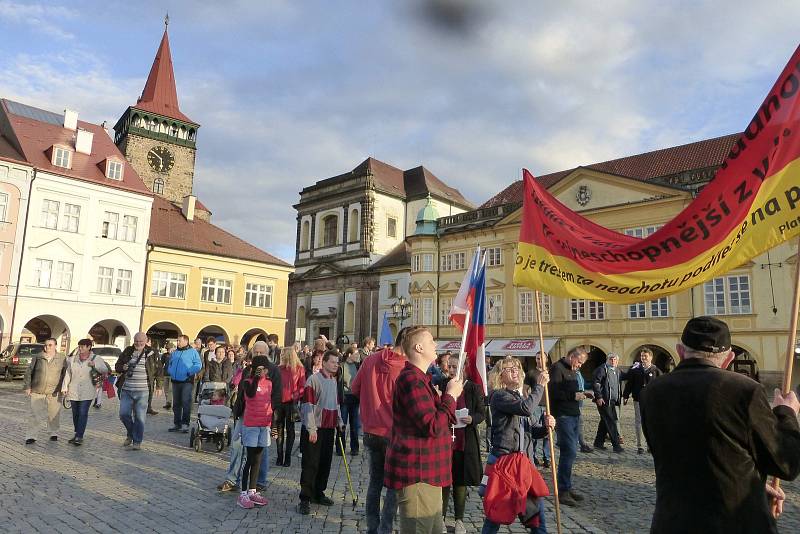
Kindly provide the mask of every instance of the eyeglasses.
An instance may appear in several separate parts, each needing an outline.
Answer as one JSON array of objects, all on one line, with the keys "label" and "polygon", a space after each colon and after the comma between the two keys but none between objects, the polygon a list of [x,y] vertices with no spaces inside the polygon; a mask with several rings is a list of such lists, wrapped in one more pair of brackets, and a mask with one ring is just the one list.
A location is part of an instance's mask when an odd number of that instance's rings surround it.
[{"label": "eyeglasses", "polygon": [[501,372],[501,373],[508,372],[512,374],[517,373],[519,373],[519,369],[516,367],[504,367]]}]

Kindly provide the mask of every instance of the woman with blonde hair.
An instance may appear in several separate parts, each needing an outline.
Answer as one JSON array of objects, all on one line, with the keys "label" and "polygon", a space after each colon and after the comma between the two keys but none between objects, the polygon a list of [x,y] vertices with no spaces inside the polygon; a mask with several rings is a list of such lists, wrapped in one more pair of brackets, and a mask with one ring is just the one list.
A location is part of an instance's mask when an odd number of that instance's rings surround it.
[{"label": "woman with blonde hair", "polygon": [[296,405],[301,399],[305,387],[306,377],[305,369],[299,358],[295,346],[283,347],[281,351],[279,370],[281,374],[282,394],[282,402],[276,413],[277,453],[276,466],[291,466],[291,454],[295,438],[294,425],[297,412]]}]

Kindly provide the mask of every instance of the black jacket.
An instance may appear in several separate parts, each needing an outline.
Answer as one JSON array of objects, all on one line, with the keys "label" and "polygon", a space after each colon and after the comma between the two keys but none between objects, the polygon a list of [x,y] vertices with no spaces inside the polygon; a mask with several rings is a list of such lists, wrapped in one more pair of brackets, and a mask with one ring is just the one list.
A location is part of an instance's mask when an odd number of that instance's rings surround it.
[{"label": "black jacket", "polygon": [[215,358],[209,360],[206,365],[204,380],[207,382],[222,382],[229,383],[233,375],[233,370],[231,362],[226,357],[222,362],[218,362]]},{"label": "black jacket", "polygon": [[662,375],[661,369],[652,364],[646,371],[640,364],[639,366],[628,370],[624,375],[626,380],[623,392],[623,398],[627,400],[632,395],[634,401],[638,402],[642,391],[653,379]]},{"label": "black jacket", "polygon": [[786,407],[770,408],[763,388],[751,379],[733,372],[722,370],[705,360],[689,359],[680,363],[674,371],[655,380],[643,391],[640,403],[644,432],[654,459],[656,475],[656,504],[650,533],[777,533],[776,523],[771,515],[764,486],[767,475],[773,475],[785,480],[792,480],[800,474],[800,427],[793,411]]},{"label": "black jacket", "polygon": [[[453,484],[460,486],[479,486],[483,473],[483,467],[481,451],[481,442],[477,426],[485,420],[485,403],[482,388],[471,381],[465,381],[464,386],[464,403],[472,418],[472,422],[464,427],[465,437],[463,456],[463,471],[456,472],[457,462],[453,461]],[[446,389],[446,381],[442,387]]]},{"label": "black jacket", "polygon": [[[157,376],[156,367],[159,363],[158,353],[151,347],[145,347],[144,351],[141,358],[145,361],[140,363],[145,364],[148,384],[153,384]],[[119,374],[115,384],[118,390],[121,390],[126,378],[126,372],[122,367],[130,362],[135,350],[133,346],[129,346],[121,353],[114,367],[115,372]]]},{"label": "black jacket", "polygon": [[611,399],[611,390],[609,378],[609,367],[604,364],[597,367],[594,371],[593,376],[592,387],[594,394],[594,399],[602,398],[607,404],[619,405],[622,394],[622,386],[621,382],[622,378],[619,368],[614,368],[614,372],[617,376],[617,393],[616,398]]},{"label": "black jacket", "polygon": [[[491,443],[491,454],[497,457],[514,452],[527,452],[530,440],[543,438],[547,433],[547,429],[532,418],[534,411],[538,406],[544,392],[543,386],[535,384],[527,398],[523,398],[519,392],[509,390],[505,388],[494,390],[490,395],[491,425],[490,429]],[[522,436],[522,448],[520,448],[520,418],[522,418],[523,430],[527,435]]]},{"label": "black jacket", "polygon": [[575,400],[575,396],[579,391],[577,377],[577,372],[573,370],[566,360],[563,357],[553,364],[550,369],[550,380],[548,388],[551,405],[551,409],[553,417],[566,416],[578,416],[580,413],[579,401]]}]

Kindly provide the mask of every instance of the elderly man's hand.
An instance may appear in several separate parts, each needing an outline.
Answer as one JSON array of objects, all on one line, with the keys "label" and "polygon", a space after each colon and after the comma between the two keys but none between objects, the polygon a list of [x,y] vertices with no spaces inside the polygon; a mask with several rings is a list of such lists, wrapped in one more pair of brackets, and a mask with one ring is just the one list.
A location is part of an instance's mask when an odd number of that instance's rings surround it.
[{"label": "elderly man's hand", "polygon": [[782,514],[783,508],[783,504],[785,500],[785,493],[780,487],[776,488],[771,485],[768,482],[765,487],[767,495],[774,501],[774,517],[776,518]]},{"label": "elderly man's hand", "polygon": [[800,410],[800,402],[794,392],[790,391],[785,395],[782,394],[780,389],[776,388],[774,391],[774,399],[772,405],[773,408],[777,406],[786,406],[792,409],[796,416]]}]

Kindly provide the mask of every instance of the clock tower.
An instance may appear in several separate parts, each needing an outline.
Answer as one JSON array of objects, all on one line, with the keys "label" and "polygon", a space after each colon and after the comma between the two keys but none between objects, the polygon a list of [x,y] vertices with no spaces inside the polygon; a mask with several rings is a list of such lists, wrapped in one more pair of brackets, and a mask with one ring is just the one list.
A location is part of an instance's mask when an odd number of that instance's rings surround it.
[{"label": "clock tower", "polygon": [[174,202],[181,202],[185,196],[192,194],[196,151],[196,136],[199,125],[180,111],[178,101],[167,28],[166,27],[143,91],[136,104],[128,108],[114,127],[116,144],[151,191]]}]

